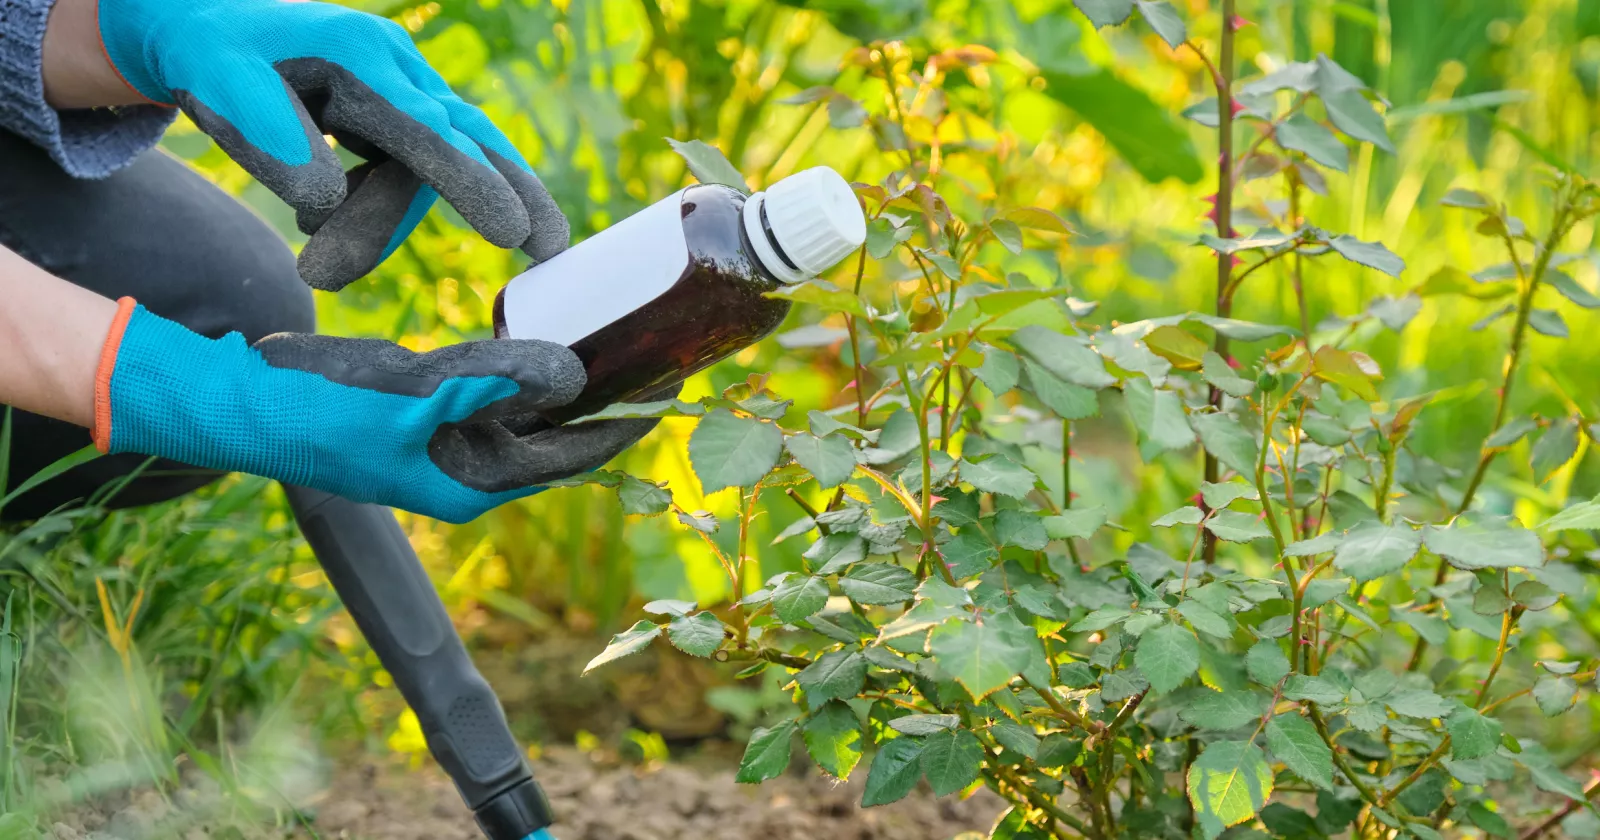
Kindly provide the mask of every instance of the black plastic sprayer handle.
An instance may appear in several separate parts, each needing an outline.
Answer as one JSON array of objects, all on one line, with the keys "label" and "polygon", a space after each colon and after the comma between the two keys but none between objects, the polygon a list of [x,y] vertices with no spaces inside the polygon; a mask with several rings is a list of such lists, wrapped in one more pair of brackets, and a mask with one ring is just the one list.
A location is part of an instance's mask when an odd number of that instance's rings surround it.
[{"label": "black plastic sprayer handle", "polygon": [[391,511],[381,506],[361,504],[315,490],[285,485],[285,489],[298,524],[339,597],[416,716],[434,757],[450,776],[490,840],[523,840],[552,822],[549,807],[509,729],[497,698],[471,661],[437,593]]}]

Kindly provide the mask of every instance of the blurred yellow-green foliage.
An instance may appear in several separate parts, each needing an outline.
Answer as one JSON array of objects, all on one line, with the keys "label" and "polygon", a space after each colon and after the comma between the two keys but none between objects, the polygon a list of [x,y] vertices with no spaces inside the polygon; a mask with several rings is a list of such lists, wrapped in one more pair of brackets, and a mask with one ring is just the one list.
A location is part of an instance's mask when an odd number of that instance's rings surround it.
[{"label": "blurred yellow-green foliage", "polygon": [[[1210,308],[1215,273],[1212,253],[1193,245],[1216,182],[1214,132],[1176,115],[1208,97],[1204,67],[1191,52],[1171,50],[1146,29],[1096,30],[1064,0],[495,0],[410,3],[369,0],[352,4],[403,22],[447,81],[490,114],[527,155],[582,238],[686,184],[689,174],[662,138],[702,139],[722,148],[757,187],[804,167],[827,163],[855,180],[874,181],[896,167],[847,104],[783,100],[824,84],[880,110],[885,96],[858,62],[898,60],[895,54],[853,52],[868,42],[899,39],[920,55],[975,43],[995,50],[996,62],[953,73],[945,94],[968,105],[956,119],[911,118],[919,140],[951,148],[949,174],[968,185],[964,211],[1029,206],[1049,207],[1071,222],[1078,234],[1062,247],[1030,250],[1017,268],[1039,282],[1062,281],[1121,321]],[[1239,54],[1254,58],[1243,77],[1327,52],[1384,96],[1396,155],[1361,146],[1348,177],[1331,178],[1329,195],[1312,198],[1304,214],[1365,239],[1380,239],[1409,264],[1399,281],[1345,263],[1313,262],[1306,277],[1311,319],[1355,314],[1376,294],[1403,294],[1446,265],[1473,271],[1503,258],[1438,198],[1450,187],[1469,187],[1505,201],[1536,228],[1543,222],[1542,158],[1560,158],[1587,172],[1595,158],[1600,98],[1600,2],[1593,0],[1245,0]],[[610,493],[586,486],[549,492],[456,528],[408,517],[413,540],[469,632],[490,617],[545,629],[609,630],[631,618],[631,604],[676,596],[713,604],[727,595],[725,577],[698,535],[667,517],[626,521]],[[391,338],[419,350],[490,335],[490,304],[500,285],[519,271],[520,257],[484,243],[442,204],[392,259],[340,295],[319,295],[320,328],[327,333]],[[1412,445],[1449,467],[1469,471],[1489,422],[1504,341],[1501,331],[1468,329],[1492,306],[1448,295],[1430,298],[1404,336],[1363,328],[1357,340],[1383,366],[1386,392],[1409,395],[1451,385],[1438,399],[1469,407],[1423,425]],[[769,341],[693,379],[685,396],[712,394],[754,372],[771,372],[773,390],[798,401],[794,416],[844,400],[851,373],[834,352]],[[1600,324],[1592,313],[1566,309],[1573,340],[1532,338],[1533,386],[1516,395],[1517,410],[1595,415],[1600,348],[1583,339]],[[1078,491],[1112,515],[1156,515],[1180,503],[1177,479],[1141,498],[1120,478],[1139,461],[1113,417],[1085,456]],[[1531,482],[1525,442],[1503,460],[1485,494],[1491,507],[1535,519],[1599,488],[1585,452],[1542,487]],[[691,422],[671,419],[623,460],[632,473],[668,482],[683,507],[729,513],[736,494],[702,497],[685,458]],[[297,244],[291,213],[185,122],[165,146],[251,205]],[[1299,322],[1286,274],[1270,273],[1237,303],[1236,316],[1274,323]],[[1126,104],[1133,95],[1153,101],[1193,149],[1157,149],[1130,163],[1149,115]],[[775,493],[750,537],[765,544],[800,512]],[[1214,42],[1218,22],[1208,0],[1179,0],[1197,42]],[[787,543],[763,554],[759,579],[797,565],[799,547]],[[1264,216],[1269,195],[1246,188],[1239,204]],[[1587,253],[1595,232],[1585,223],[1567,249]],[[1569,268],[1592,289],[1597,271],[1587,259]],[[817,321],[799,306],[788,328]],[[1587,614],[1584,629],[1600,632],[1600,614]],[[344,647],[358,647],[346,628],[337,630]]]}]

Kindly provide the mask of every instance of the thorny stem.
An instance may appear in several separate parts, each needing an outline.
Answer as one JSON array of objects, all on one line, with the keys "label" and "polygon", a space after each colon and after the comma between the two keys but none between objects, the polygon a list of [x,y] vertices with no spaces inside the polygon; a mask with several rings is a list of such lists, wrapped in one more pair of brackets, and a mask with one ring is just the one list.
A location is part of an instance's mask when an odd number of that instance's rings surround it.
[{"label": "thorny stem", "polygon": [[[1192,42],[1188,45],[1208,66],[1217,95],[1218,111],[1218,190],[1216,196],[1216,227],[1219,237],[1229,237],[1232,233],[1233,165],[1233,99],[1231,89],[1234,70],[1234,40],[1235,0],[1223,0],[1221,10],[1222,21],[1219,60],[1214,66]],[[1227,296],[1232,274],[1233,254],[1217,253],[1216,315],[1227,318],[1231,309]],[[1219,475],[1217,457],[1207,451],[1204,460],[1204,480],[1213,483]],[[1228,339],[1223,333],[1216,332],[1213,349],[1223,358],[1228,359]],[[1205,561],[1209,564],[1216,556],[1216,540],[1208,534],[1203,537]],[[1220,408],[1223,392],[1213,384],[1209,390],[1209,404]]]},{"label": "thorny stem", "polygon": [[[1494,659],[1473,708],[1481,712],[1486,708],[1485,704],[1491,687],[1504,660],[1511,632],[1525,609],[1517,606],[1503,614],[1501,631]],[[1420,778],[1425,772],[1442,758],[1448,750],[1452,741],[1451,736],[1447,733],[1436,748],[1404,779],[1382,797],[1378,807],[1383,807]]]},{"label": "thorny stem", "polygon": [[1049,705],[1053,712],[1065,722],[1069,724],[1086,730],[1092,728],[1083,718],[1065,706],[1057,695],[1048,686],[1042,687],[1023,677],[1025,683]]},{"label": "thorny stem", "polygon": [[1054,819],[1065,824],[1074,830],[1088,837],[1097,838],[1101,835],[1079,819],[1065,812],[1042,793],[1019,779],[1002,763],[991,745],[985,744],[985,752],[988,760],[987,765],[991,772],[1014,791],[1020,794],[1032,805],[1048,814]]},{"label": "thorny stem", "polygon": [[[1065,511],[1071,508],[1072,498],[1071,464],[1072,421],[1063,419],[1062,424],[1062,463],[1063,495],[1062,510]],[[1078,553],[1075,542],[1069,538],[1066,542],[1069,554],[1074,564],[1081,569],[1083,565]]]},{"label": "thorny stem", "polygon": [[1508,646],[1509,638],[1513,628],[1525,608],[1519,605],[1503,614],[1501,634],[1497,646],[1495,656],[1490,669],[1484,681],[1474,708],[1481,709],[1487,700],[1490,689],[1502,665]]},{"label": "thorny stem", "polygon": [[1140,705],[1146,692],[1140,692],[1132,697],[1123,707],[1101,738],[1103,742],[1100,749],[1100,778],[1101,808],[1104,813],[1106,834],[1114,836],[1116,831],[1116,821],[1110,805],[1110,794],[1115,786],[1112,771],[1115,754],[1115,743],[1117,733]]},{"label": "thorny stem", "polygon": [[1589,783],[1584,789],[1584,801],[1570,801],[1562,808],[1537,825],[1529,829],[1521,835],[1520,840],[1535,840],[1548,831],[1556,827],[1568,816],[1586,806],[1587,801],[1594,798],[1595,794],[1600,793],[1600,778]]},{"label": "thorny stem", "polygon": [[1307,703],[1306,708],[1316,730],[1330,750],[1334,761],[1339,770],[1352,784],[1366,801],[1380,807],[1378,798],[1373,792],[1356,774],[1350,766],[1329,734],[1326,724],[1315,703]]},{"label": "thorny stem", "polygon": [[[1516,316],[1504,365],[1501,385],[1497,394],[1495,414],[1476,467],[1456,511],[1458,516],[1470,509],[1488,469],[1500,450],[1488,448],[1487,443],[1504,425],[1516,372],[1519,366],[1534,299],[1556,249],[1577,222],[1571,197],[1563,193],[1549,232],[1538,253],[1531,271],[1525,271],[1512,238],[1507,233],[1502,236],[1518,279],[1520,292]],[[1418,668],[1429,644],[1420,636],[1415,643],[1405,670],[1410,671]],[[1448,578],[1450,565],[1441,558],[1434,582],[1435,587],[1443,585]]]},{"label": "thorny stem", "polygon": [[[1297,304],[1303,343],[1308,354],[1312,352],[1308,310],[1303,283],[1303,256],[1297,250],[1294,257],[1291,278]],[[1298,230],[1300,223],[1300,198],[1301,180],[1298,168],[1290,165],[1285,171],[1289,184],[1289,224]]]}]

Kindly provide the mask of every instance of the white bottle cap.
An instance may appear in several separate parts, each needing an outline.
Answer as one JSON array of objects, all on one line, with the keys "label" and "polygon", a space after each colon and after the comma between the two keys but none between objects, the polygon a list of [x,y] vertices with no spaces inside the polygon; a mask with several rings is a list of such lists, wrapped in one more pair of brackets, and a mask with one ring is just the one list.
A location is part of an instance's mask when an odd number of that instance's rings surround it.
[{"label": "white bottle cap", "polygon": [[866,234],[866,222],[858,201],[848,182],[830,167],[818,166],[777,181],[768,190],[751,195],[743,208],[746,234],[764,267],[785,283],[798,283],[815,277],[842,260],[862,245]]}]

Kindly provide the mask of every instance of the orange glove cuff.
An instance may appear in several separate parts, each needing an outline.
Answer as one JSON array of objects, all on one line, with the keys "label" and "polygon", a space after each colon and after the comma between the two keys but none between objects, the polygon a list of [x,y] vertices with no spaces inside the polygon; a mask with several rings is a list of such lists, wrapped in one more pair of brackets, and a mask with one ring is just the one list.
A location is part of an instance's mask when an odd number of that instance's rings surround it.
[{"label": "orange glove cuff", "polygon": [[92,432],[94,444],[101,453],[108,453],[111,439],[111,416],[110,389],[112,376],[115,369],[117,356],[127,324],[137,304],[133,297],[123,297],[118,300],[118,310],[112,322],[101,351],[95,379],[94,404],[94,418]]}]

